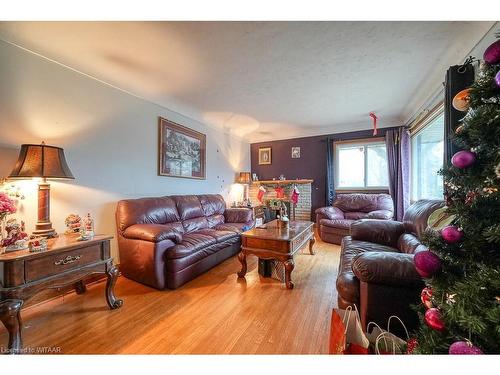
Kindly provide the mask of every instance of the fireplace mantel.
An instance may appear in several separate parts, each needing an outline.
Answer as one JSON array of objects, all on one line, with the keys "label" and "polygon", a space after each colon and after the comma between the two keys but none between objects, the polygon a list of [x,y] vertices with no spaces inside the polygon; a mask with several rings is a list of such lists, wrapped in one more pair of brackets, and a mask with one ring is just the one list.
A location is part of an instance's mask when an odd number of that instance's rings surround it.
[{"label": "fireplace mantel", "polygon": [[269,185],[282,185],[303,184],[312,184],[313,180],[311,179],[297,179],[295,180],[267,180],[255,181],[251,182],[254,184]]}]

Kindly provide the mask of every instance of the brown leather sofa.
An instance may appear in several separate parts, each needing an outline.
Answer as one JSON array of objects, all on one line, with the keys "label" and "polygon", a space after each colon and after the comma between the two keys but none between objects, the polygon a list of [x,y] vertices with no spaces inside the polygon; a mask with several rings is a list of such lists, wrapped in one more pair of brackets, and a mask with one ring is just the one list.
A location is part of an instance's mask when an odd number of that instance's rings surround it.
[{"label": "brown leather sofa", "polygon": [[238,252],[240,248],[241,232],[253,226],[253,215],[251,210],[245,208],[237,209],[227,208],[223,197],[219,195],[184,195],[122,200],[118,202],[116,217],[120,258],[120,269],[123,275],[131,279],[158,289],[170,288],[174,289],[203,273]]},{"label": "brown leather sofa", "polygon": [[372,194],[355,193],[351,194],[338,194],[332,206],[319,208],[315,211],[316,215],[316,224],[319,229],[319,233],[320,237],[323,241],[340,245],[343,237],[350,234],[350,226],[354,221],[365,218],[369,219],[392,220],[394,211],[393,201],[390,195],[386,194]]},{"label": "brown leather sofa", "polygon": [[422,279],[415,269],[413,259],[415,253],[427,249],[419,240],[426,229],[428,218],[432,212],[443,206],[444,202],[437,200],[420,200],[409,207],[404,216],[403,222],[366,219],[354,222],[351,226],[351,236],[344,237],[341,247],[341,256],[338,276],[336,282],[338,294],[338,304],[340,308],[345,308],[350,305],[356,304],[360,312],[362,323],[365,327],[368,322],[373,321],[385,327],[389,316],[396,315],[402,319],[410,329],[417,324],[417,315],[409,306],[417,303],[424,284]]}]

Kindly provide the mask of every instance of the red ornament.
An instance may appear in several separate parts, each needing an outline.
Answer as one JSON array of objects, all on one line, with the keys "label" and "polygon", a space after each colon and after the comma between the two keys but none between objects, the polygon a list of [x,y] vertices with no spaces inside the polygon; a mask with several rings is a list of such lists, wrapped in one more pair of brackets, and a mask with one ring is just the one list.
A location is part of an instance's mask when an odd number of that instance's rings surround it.
[{"label": "red ornament", "polygon": [[428,309],[432,308],[433,307],[432,298],[432,289],[428,287],[426,287],[422,290],[421,295],[421,301],[424,306]]},{"label": "red ornament", "polygon": [[475,153],[470,151],[463,150],[454,154],[451,160],[452,165],[460,169],[468,168],[469,167],[474,164],[474,163],[476,159],[476,155]]},{"label": "red ornament", "polygon": [[449,354],[452,355],[476,355],[483,354],[483,352],[478,347],[474,346],[471,342],[465,341],[457,341],[450,345],[449,350]]},{"label": "red ornament", "polygon": [[438,331],[442,331],[445,329],[445,325],[442,319],[442,315],[439,309],[435,308],[429,308],[425,313],[424,318],[427,325],[431,328]]},{"label": "red ornament", "polygon": [[407,342],[407,347],[406,354],[412,354],[415,349],[418,345],[418,342],[416,338],[409,338]]},{"label": "red ornament", "polygon": [[441,267],[441,261],[439,257],[430,251],[428,250],[426,251],[420,251],[414,255],[414,259],[415,267],[418,273],[424,278],[430,278],[438,272],[440,271]]},{"label": "red ornament", "polygon": [[463,237],[463,233],[460,229],[455,226],[445,226],[441,231],[441,235],[444,241],[450,244],[454,244],[459,242],[461,241]]},{"label": "red ornament", "polygon": [[500,40],[497,40],[488,47],[485,51],[483,57],[484,61],[489,64],[492,65],[499,63],[500,63]]}]

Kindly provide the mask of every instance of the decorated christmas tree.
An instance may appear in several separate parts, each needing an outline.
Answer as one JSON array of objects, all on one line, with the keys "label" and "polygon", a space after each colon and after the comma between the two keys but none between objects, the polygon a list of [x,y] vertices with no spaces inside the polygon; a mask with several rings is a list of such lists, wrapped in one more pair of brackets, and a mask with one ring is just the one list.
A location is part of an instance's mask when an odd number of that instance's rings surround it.
[{"label": "decorated christmas tree", "polygon": [[417,270],[425,279],[427,286],[422,292],[422,305],[419,312],[422,323],[417,333],[416,353],[480,354],[485,353],[500,353],[500,156],[500,40],[496,40],[486,51],[474,84],[464,93],[456,95],[454,106],[459,110],[461,100],[465,116],[455,131],[454,141],[461,150],[454,154],[449,165],[441,171],[444,179],[446,204],[445,213],[449,224],[439,230],[426,232],[425,241],[430,250],[415,254],[415,265]]}]

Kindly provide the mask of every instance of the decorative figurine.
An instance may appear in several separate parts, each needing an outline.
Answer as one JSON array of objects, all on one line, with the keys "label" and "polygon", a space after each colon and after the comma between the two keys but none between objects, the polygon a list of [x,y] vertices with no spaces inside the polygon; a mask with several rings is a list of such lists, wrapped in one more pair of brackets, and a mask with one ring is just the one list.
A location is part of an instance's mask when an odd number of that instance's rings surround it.
[{"label": "decorative figurine", "polygon": [[25,230],[25,224],[22,220],[20,224],[19,224],[16,219],[11,219],[7,221],[5,228],[7,235],[2,241],[2,247],[5,247],[5,252],[21,250],[27,248],[28,236]]},{"label": "decorative figurine", "polygon": [[82,225],[82,220],[80,216],[76,214],[70,214],[65,220],[65,224],[67,228],[66,232],[67,234],[80,232],[80,229]]},{"label": "decorative figurine", "polygon": [[93,238],[94,236],[94,221],[89,212],[85,218],[84,218],[83,222],[83,226],[80,227],[80,237],[77,239],[80,241],[85,241]]},{"label": "decorative figurine", "polygon": [[46,251],[48,247],[47,244],[47,239],[43,237],[37,236],[39,237],[33,237],[29,242],[29,251],[32,252],[41,252]]}]

